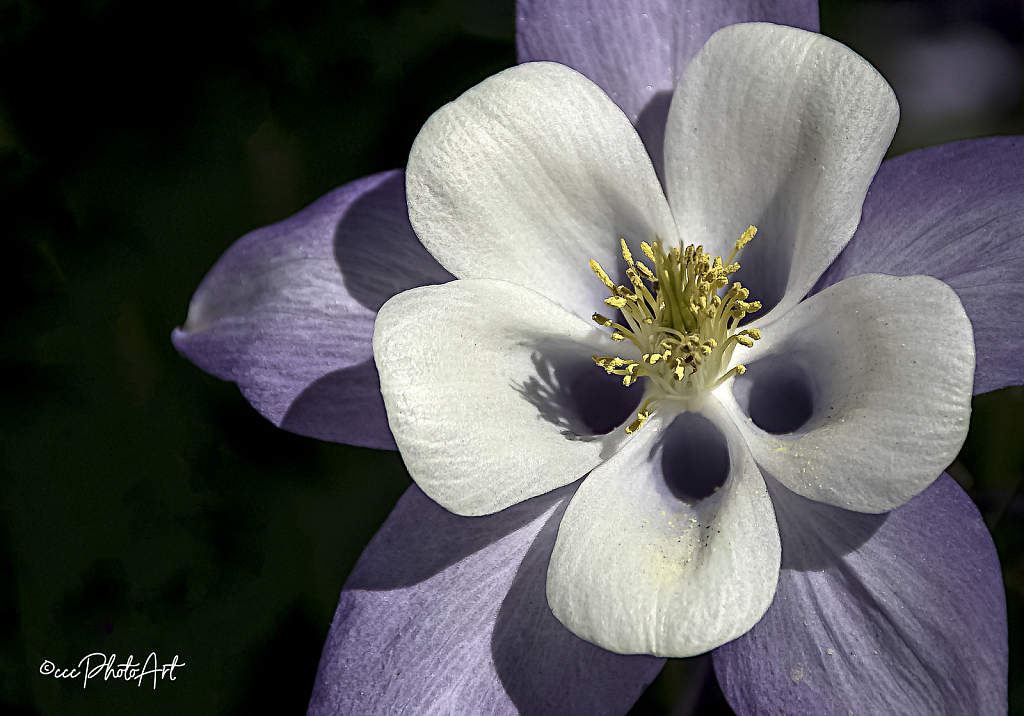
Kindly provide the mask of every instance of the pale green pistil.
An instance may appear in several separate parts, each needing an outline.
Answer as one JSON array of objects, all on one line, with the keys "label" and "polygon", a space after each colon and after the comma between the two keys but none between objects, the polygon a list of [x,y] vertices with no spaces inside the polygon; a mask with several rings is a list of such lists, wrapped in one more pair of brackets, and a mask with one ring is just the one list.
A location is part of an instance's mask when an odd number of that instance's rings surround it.
[{"label": "pale green pistil", "polygon": [[659,402],[666,399],[692,399],[716,387],[734,374],[742,374],[745,369],[741,364],[725,372],[736,344],[750,347],[760,336],[758,329],[736,330],[746,314],[761,309],[760,301],[746,302],[749,292],[737,282],[721,297],[717,292],[729,284],[728,277],[740,268],[738,263],[730,263],[738,251],[753,238],[757,228],[750,226],[737,242],[725,265],[720,257],[711,258],[699,245],[673,249],[666,254],[658,243],[641,242],[641,249],[654,265],[653,271],[640,261],[634,261],[625,241],[621,240],[622,254],[627,264],[626,274],[633,289],[615,285],[596,261],[590,260],[591,267],[612,294],[604,303],[621,311],[628,326],[618,324],[596,312],[592,319],[600,325],[614,328],[612,340],[630,340],[642,354],[641,362],[612,357],[593,356],[595,362],[609,373],[623,376],[623,385],[630,386],[642,376],[650,378],[646,396],[635,421],[626,428],[628,435],[639,429]]}]

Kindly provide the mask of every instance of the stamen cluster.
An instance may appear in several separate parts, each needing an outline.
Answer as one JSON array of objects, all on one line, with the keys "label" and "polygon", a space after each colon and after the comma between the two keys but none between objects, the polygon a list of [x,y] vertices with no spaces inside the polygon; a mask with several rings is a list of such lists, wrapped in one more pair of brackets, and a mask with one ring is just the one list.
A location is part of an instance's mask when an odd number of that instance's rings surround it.
[{"label": "stamen cluster", "polygon": [[639,410],[637,419],[626,428],[627,435],[639,429],[659,402],[666,398],[691,398],[704,391],[712,390],[734,374],[742,374],[746,368],[740,364],[722,374],[736,345],[750,347],[761,337],[758,329],[736,330],[743,317],[762,308],[759,301],[747,302],[749,292],[737,281],[721,297],[718,291],[729,285],[728,277],[741,267],[731,259],[755,236],[756,228],[751,225],[736,242],[734,251],[725,262],[703,252],[703,247],[690,245],[683,250],[677,247],[666,253],[658,243],[641,242],[641,250],[653,264],[653,271],[641,261],[635,261],[624,239],[620,240],[631,288],[615,284],[596,261],[590,260],[591,268],[613,295],[604,301],[608,306],[620,310],[627,325],[621,325],[598,313],[593,314],[593,320],[600,325],[613,328],[612,340],[630,340],[642,354],[641,361],[593,355],[595,362],[609,373],[623,376],[623,385],[630,386],[642,376],[650,378],[646,399]]}]

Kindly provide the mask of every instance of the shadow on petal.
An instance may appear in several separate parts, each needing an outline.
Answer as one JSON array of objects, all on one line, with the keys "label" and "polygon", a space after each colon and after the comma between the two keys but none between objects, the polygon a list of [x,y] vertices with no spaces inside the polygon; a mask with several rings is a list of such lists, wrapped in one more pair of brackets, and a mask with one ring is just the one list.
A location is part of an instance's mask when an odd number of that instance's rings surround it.
[{"label": "shadow on petal", "polygon": [[359,364],[332,372],[313,382],[292,401],[280,424],[282,428],[298,434],[324,440],[380,449],[397,450],[389,428],[384,403],[380,391],[379,377],[372,358]]},{"label": "shadow on petal", "polygon": [[554,714],[589,716],[598,713],[625,713],[662,668],[666,659],[643,655],[625,655],[613,653],[575,636],[554,617],[548,605],[546,590],[548,564],[563,513],[569,501],[565,500],[548,519],[527,553],[497,616],[491,643],[494,665],[503,687],[521,716],[544,716]]},{"label": "shadow on petal", "polygon": [[[404,172],[396,170],[365,177],[334,190],[288,219],[249,233],[233,244],[211,269],[195,292],[184,326],[171,334],[175,347],[199,367],[224,380],[234,381],[251,404],[272,423],[307,436],[376,448],[396,448],[384,418],[376,373],[370,360],[376,309],[395,293],[412,286],[452,280],[419,243],[410,225],[404,198]],[[347,375],[357,384],[341,385]]]},{"label": "shadow on petal", "polygon": [[309,716],[399,713],[432,715],[449,714],[624,714],[664,664],[664,659],[611,654],[573,636],[550,615],[545,590],[547,565],[564,507],[580,484],[576,483],[487,517],[465,518],[445,512],[412,485],[362,555],[344,589],[322,655],[309,706]]},{"label": "shadow on petal", "polygon": [[794,251],[792,227],[788,225],[790,220],[783,215],[787,212],[777,204],[788,202],[791,197],[789,186],[798,184],[795,179],[790,179],[774,196],[771,204],[761,214],[741,221],[757,228],[758,233],[754,240],[740,251],[735,260],[740,263],[740,269],[730,277],[730,281],[739,282],[749,291],[750,299],[761,302],[762,308],[753,314],[748,314],[740,324],[745,325],[757,318],[764,317],[783,300],[789,280]]},{"label": "shadow on petal", "polygon": [[368,309],[376,311],[392,296],[415,287],[448,282],[454,279],[427,251],[419,241],[409,221],[406,200],[404,172],[397,172],[351,203],[340,219],[334,237],[335,258],[342,273],[345,286],[351,296]]},{"label": "shadow on petal", "polygon": [[495,515],[467,519],[443,511],[415,485],[410,487],[364,552],[346,584],[323,651],[307,712],[312,716],[400,713],[434,715],[457,713],[511,714],[515,712],[491,662],[490,645],[495,619],[523,558],[560,500],[567,500],[575,485]]},{"label": "shadow on petal", "polygon": [[746,366],[746,372],[734,381],[733,393],[741,408],[755,425],[762,430],[777,435],[793,433],[805,427],[815,416],[816,403],[823,403],[817,395],[820,391],[812,374],[801,361],[795,360],[792,351],[783,351],[778,354],[768,355]]},{"label": "shadow on petal", "polygon": [[572,439],[589,439],[609,433],[617,427],[630,420],[642,397],[642,391],[638,389],[631,390],[622,385],[621,379],[598,367],[580,345],[569,341],[548,340],[538,344],[538,349],[530,356],[536,370],[536,375],[513,387],[523,398],[536,407],[542,419],[563,429],[563,436]]},{"label": "shadow on petal", "polygon": [[574,492],[578,482],[525,501],[492,515],[480,517],[463,517],[447,511],[416,488],[408,491],[391,517],[372,540],[344,586],[346,590],[390,590],[415,585],[428,579],[531,522],[559,501],[565,499]]},{"label": "shadow on petal", "polygon": [[729,448],[725,435],[709,420],[700,414],[689,412],[678,415],[661,434],[652,449],[651,460],[657,459],[659,450],[663,477],[674,498],[692,505],[710,496],[724,485],[730,474],[730,457]]},{"label": "shadow on petal", "polygon": [[846,555],[857,551],[886,523],[890,513],[874,514],[853,512],[814,501],[796,494],[762,470],[775,510],[782,546],[782,570],[817,572],[840,568]]},{"label": "shadow on petal", "polygon": [[661,185],[665,186],[664,171],[664,138],[668,115],[673,95],[672,91],[665,90],[654,94],[640,113],[634,126],[650,156]]}]

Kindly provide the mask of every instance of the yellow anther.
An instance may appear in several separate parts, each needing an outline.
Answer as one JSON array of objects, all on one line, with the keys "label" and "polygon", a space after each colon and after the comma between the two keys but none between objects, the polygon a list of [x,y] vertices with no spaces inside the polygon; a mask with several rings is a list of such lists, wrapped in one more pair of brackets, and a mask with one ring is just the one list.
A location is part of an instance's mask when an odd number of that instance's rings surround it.
[{"label": "yellow anther", "polygon": [[599,325],[607,327],[610,327],[614,325],[613,321],[606,317],[601,314],[595,312],[592,317],[592,320]]},{"label": "yellow anther", "polygon": [[638,413],[638,417],[628,426],[625,429],[626,434],[632,434],[641,428],[642,426],[650,416],[650,411],[642,411]]},{"label": "yellow anther", "polygon": [[612,340],[617,342],[625,339],[626,337],[621,331],[617,330],[610,335]]},{"label": "yellow anther", "polygon": [[624,239],[620,239],[621,248],[623,257],[627,264],[631,267],[634,265],[632,255]]},{"label": "yellow anther", "polygon": [[627,299],[623,297],[616,296],[607,298],[604,301],[607,305],[611,307],[620,309],[627,305]]},{"label": "yellow anther", "polygon": [[720,377],[711,388],[713,389],[721,384],[734,375],[743,375],[746,371],[745,365],[739,364]]},{"label": "yellow anther", "polygon": [[616,287],[608,275],[603,269],[598,262],[594,260],[590,260],[590,266],[594,272],[598,277],[613,294],[617,293]]},{"label": "yellow anther", "polygon": [[737,250],[741,249],[754,238],[757,232],[757,228],[755,226],[751,225],[741,236],[737,241],[735,245]]},{"label": "yellow anther", "polygon": [[652,262],[656,262],[656,258],[652,248],[650,244],[643,240],[640,245],[643,252]]},{"label": "yellow anther", "polygon": [[650,270],[646,265],[641,262],[636,262],[635,267],[643,276],[647,281],[652,283],[656,281],[656,277]]},{"label": "yellow anther", "polygon": [[741,300],[745,300],[749,295],[749,290],[744,288],[739,283],[735,283],[729,293],[729,297]]},{"label": "yellow anther", "polygon": [[636,290],[640,291],[643,289],[643,283],[637,272],[632,267],[627,269],[626,273],[627,277],[633,285]]}]

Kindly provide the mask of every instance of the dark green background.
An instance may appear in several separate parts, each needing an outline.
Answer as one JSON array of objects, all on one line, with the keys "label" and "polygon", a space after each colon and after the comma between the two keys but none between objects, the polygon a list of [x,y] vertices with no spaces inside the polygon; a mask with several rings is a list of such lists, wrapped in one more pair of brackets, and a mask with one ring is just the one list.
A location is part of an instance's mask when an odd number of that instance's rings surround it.
[{"label": "dark green background", "polygon": [[[304,713],[323,642],[346,574],[409,481],[396,454],[318,442],[275,429],[246,404],[235,388],[199,371],[175,352],[169,340],[203,274],[236,238],[261,225],[284,218],[341,183],[403,164],[414,136],[431,112],[480,80],[515,62],[513,3],[464,0],[213,3],[190,0],[160,5],[121,0],[52,4],[0,0],[0,228],[3,295],[0,514],[0,708],[5,714],[238,713]],[[1021,622],[1024,587],[1024,504],[1019,497],[1024,393],[1017,387],[978,399],[971,435],[955,471],[985,513],[1000,550],[1010,607],[1012,711],[1023,713]],[[1019,4],[994,0],[969,14],[954,3],[930,5],[910,24],[889,5],[832,2],[822,7],[822,30],[861,52],[895,82],[905,38],[936,36],[970,20],[1019,49],[1024,23]],[[68,667],[92,651],[183,660],[175,681],[141,688],[129,683],[65,683],[38,674],[44,658]],[[893,151],[986,133],[1023,133],[1018,90],[1016,102],[933,121],[906,115]],[[636,713],[666,714],[693,664],[676,661],[644,696]]]}]

